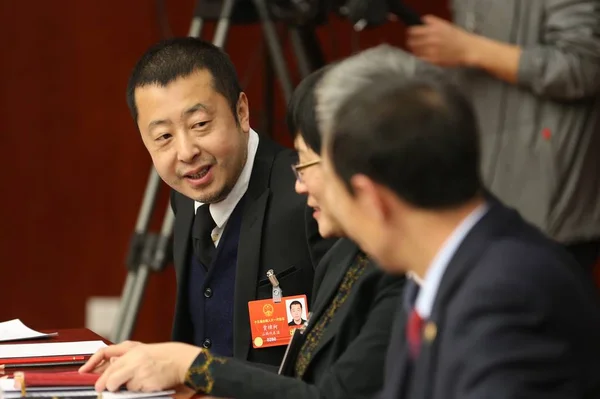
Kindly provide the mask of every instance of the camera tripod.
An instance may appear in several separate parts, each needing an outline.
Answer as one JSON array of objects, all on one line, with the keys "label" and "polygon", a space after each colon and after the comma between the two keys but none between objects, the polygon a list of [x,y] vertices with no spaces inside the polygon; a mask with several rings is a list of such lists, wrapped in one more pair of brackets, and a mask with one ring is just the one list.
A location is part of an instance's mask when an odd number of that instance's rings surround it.
[{"label": "camera tripod", "polygon": [[[161,184],[161,180],[155,169],[151,168],[143,198],[130,244],[126,262],[128,272],[123,289],[118,313],[110,340],[116,343],[129,339],[134,329],[150,273],[162,271],[172,262],[172,234],[174,223],[174,216],[169,203],[164,216],[160,232],[150,232],[148,226],[155,209],[156,200]],[[221,48],[225,45],[231,24],[238,22],[252,22],[247,19],[255,18],[260,22],[268,50],[268,56],[278,80],[286,103],[290,100],[294,87],[274,22],[270,14],[266,0],[254,0],[243,2],[236,0],[197,0],[188,36],[200,38],[205,20],[214,20],[218,21],[212,43]],[[298,68],[302,77],[325,64],[323,57],[313,31],[290,25],[288,28],[292,45],[298,64]],[[273,103],[271,90],[267,90],[265,102],[272,108]],[[253,8],[254,16],[249,17],[249,7]],[[270,88],[273,83],[267,82]],[[266,76],[273,76],[267,72]]]}]

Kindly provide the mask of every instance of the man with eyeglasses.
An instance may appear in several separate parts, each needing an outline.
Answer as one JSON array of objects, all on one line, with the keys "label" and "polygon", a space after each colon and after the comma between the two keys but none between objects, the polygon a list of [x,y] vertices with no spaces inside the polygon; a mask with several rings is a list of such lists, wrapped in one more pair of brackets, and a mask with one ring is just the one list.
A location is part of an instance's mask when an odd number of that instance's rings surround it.
[{"label": "man with eyeglasses", "polygon": [[[274,285],[267,275],[271,269],[284,296],[303,295],[310,301],[315,267],[331,243],[322,240],[304,199],[294,192],[294,175],[288,168],[297,161],[294,153],[250,129],[248,101],[240,86],[235,69],[227,55],[217,47],[196,38],[175,38],[157,44],[145,53],[134,68],[128,84],[128,104],[158,173],[172,189],[171,204],[175,217],[173,253],[178,285],[172,340],[207,348],[217,355],[277,366],[283,358],[286,346],[253,348],[248,302],[274,297]],[[305,165],[296,165],[294,172],[299,173]]]}]

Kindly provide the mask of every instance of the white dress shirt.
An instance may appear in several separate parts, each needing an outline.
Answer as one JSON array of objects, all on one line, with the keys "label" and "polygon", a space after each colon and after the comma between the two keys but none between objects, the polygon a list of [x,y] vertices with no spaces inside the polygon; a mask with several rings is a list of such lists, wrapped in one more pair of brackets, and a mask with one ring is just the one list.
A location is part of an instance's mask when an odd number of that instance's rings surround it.
[{"label": "white dress shirt", "polygon": [[[217,246],[226,224],[238,203],[247,190],[249,183],[259,142],[259,135],[252,129],[250,129],[247,147],[247,157],[246,162],[236,183],[227,197],[223,200],[217,203],[210,204],[209,210],[216,225],[212,232],[212,237],[213,243]],[[204,204],[202,202],[194,201],[195,211]]]},{"label": "white dress shirt", "polygon": [[478,207],[469,214],[455,229],[442,246],[432,261],[424,278],[422,281],[417,280],[420,286],[415,304],[415,308],[421,319],[425,320],[429,318],[435,301],[442,278],[451,260],[466,236],[485,214],[489,207],[486,203]]}]

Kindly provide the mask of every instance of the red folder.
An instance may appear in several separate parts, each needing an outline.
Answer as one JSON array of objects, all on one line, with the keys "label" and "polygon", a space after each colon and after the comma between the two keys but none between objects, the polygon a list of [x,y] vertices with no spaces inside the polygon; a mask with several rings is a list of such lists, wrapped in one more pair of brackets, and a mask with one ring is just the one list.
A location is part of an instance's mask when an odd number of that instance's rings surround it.
[{"label": "red folder", "polygon": [[45,364],[60,365],[61,363],[70,364],[77,362],[85,362],[90,356],[45,356],[43,357],[12,358],[4,359],[0,359],[0,368],[19,367],[23,367],[32,366],[39,367]]},{"label": "red folder", "polygon": [[15,373],[15,388],[21,389],[20,382],[21,378],[23,379],[26,387],[62,386],[86,386],[93,387],[100,376],[100,374],[92,373],[80,373],[76,371],[70,372],[25,372]]}]

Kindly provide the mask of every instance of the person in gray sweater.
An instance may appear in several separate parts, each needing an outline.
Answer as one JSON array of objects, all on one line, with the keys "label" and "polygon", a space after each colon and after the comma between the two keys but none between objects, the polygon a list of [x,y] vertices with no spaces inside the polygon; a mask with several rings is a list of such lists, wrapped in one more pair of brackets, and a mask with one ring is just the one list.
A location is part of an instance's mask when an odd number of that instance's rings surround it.
[{"label": "person in gray sweater", "polygon": [[505,203],[516,208],[524,217],[552,238],[565,245],[583,267],[591,271],[600,253],[600,81],[600,8],[597,0],[451,0],[453,23],[431,15],[423,16],[423,25],[409,28],[406,45],[418,58],[449,70],[474,104],[480,125],[482,153],[482,173],[485,185]]}]

